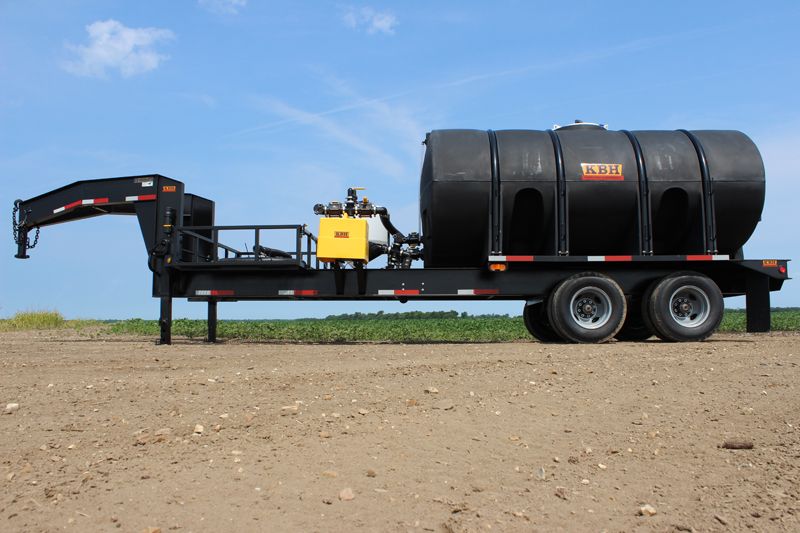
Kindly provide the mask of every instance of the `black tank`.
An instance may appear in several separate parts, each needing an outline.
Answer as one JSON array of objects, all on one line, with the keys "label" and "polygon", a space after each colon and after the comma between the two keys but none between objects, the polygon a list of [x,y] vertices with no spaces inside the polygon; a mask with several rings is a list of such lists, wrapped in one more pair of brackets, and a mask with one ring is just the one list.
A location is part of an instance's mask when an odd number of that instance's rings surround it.
[{"label": "black tank", "polygon": [[490,131],[470,130],[435,130],[426,135],[426,152],[421,175],[420,202],[426,267],[472,267],[484,265],[491,253],[507,255],[635,255],[726,254],[737,257],[759,221],[764,202],[765,186],[763,161],[754,143],[739,131],[609,131],[595,124],[580,123],[547,131],[519,130]]}]

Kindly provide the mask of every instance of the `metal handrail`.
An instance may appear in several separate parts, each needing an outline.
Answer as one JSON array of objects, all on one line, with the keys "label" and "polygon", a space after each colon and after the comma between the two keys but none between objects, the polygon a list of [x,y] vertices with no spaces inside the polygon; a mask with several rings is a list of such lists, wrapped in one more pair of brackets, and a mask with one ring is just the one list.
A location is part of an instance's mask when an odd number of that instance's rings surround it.
[{"label": "metal handrail", "polygon": [[[236,259],[251,258],[255,261],[262,261],[256,251],[261,246],[261,230],[294,230],[296,234],[295,243],[295,250],[285,252],[297,266],[303,266],[303,256],[305,256],[306,266],[312,265],[312,257],[316,258],[315,268],[319,268],[320,261],[316,256],[316,247],[312,243],[317,244],[317,237],[307,229],[306,225],[233,225],[229,226],[189,226],[176,228],[178,234],[189,236],[193,239],[193,249],[183,248],[182,252],[189,253],[193,261],[215,262],[220,259],[217,255],[219,250],[224,250],[224,259]],[[247,230],[253,231],[255,235],[255,242],[254,251],[240,250],[219,242],[219,232],[224,231],[245,231]],[[207,257],[199,254],[199,245],[201,241],[211,244],[214,251]],[[211,237],[198,233],[200,232],[211,232]],[[305,250],[303,243],[305,237]]]}]

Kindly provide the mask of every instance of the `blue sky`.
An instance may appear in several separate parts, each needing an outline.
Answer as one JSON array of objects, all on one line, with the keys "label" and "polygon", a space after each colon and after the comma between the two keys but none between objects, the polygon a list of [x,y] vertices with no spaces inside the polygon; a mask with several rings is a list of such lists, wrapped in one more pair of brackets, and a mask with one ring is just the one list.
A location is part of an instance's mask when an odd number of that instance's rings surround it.
[{"label": "blue sky", "polygon": [[[424,133],[437,128],[544,129],[579,119],[608,123],[612,129],[740,129],[752,137],[762,151],[767,171],[767,202],[762,222],[744,250],[747,256],[796,258],[798,254],[796,157],[800,147],[800,50],[796,34],[800,4],[791,2],[679,2],[271,2],[255,0],[95,1],[0,1],[0,204],[10,211],[13,199],[30,197],[76,180],[157,172],[185,181],[187,190],[216,200],[219,224],[316,223],[312,204],[341,197],[347,185],[365,186],[372,200],[390,207],[397,223],[408,231],[417,228],[418,181]],[[136,219],[109,216],[46,228],[29,261],[15,261],[10,229],[4,235],[5,254],[0,255],[0,317],[29,309],[58,309],[68,317],[124,318],[157,316],[157,302],[149,297],[150,277]],[[520,313],[521,303],[318,303],[231,303],[220,307],[220,318],[283,318],[367,310],[455,309],[476,312]],[[772,304],[800,306],[800,288],[790,281]],[[176,302],[175,316],[204,316],[204,305]]]}]

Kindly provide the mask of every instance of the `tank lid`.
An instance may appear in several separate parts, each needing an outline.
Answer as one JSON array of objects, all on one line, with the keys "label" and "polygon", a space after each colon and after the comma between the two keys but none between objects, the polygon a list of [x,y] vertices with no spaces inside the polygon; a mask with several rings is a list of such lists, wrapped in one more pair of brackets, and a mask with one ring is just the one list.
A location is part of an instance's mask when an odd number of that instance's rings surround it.
[{"label": "tank lid", "polygon": [[562,126],[554,123],[553,130],[566,129],[602,129],[607,130],[609,125],[605,124],[587,122],[581,121],[583,120],[576,119],[574,123]]}]

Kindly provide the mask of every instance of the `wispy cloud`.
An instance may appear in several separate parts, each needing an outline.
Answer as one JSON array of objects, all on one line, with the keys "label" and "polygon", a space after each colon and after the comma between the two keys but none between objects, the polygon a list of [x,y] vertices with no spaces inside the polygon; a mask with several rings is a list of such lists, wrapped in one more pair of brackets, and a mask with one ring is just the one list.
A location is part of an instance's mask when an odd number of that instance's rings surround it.
[{"label": "wispy cloud", "polygon": [[346,26],[353,29],[366,31],[369,34],[374,34],[381,33],[391,35],[395,33],[395,28],[398,23],[397,17],[392,13],[388,11],[378,11],[370,7],[360,7],[362,8],[348,7],[344,13],[342,19]]},{"label": "wispy cloud", "polygon": [[206,107],[211,108],[216,107],[217,102],[215,98],[209,94],[194,92],[177,92],[176,95],[184,99],[194,103],[200,104]]},{"label": "wispy cloud", "polygon": [[85,45],[66,44],[67,48],[76,55],[75,59],[61,63],[64,70],[76,75],[94,77],[105,77],[108,70],[117,70],[124,77],[130,77],[156,69],[169,56],[159,53],[155,48],[155,44],[173,39],[175,34],[168,29],[156,28],[130,28],[115,20],[111,19],[103,21],[97,21],[85,27],[90,41]]},{"label": "wispy cloud", "polygon": [[398,159],[378,145],[370,142],[368,136],[356,133],[337,122],[319,114],[307,111],[294,107],[279,99],[271,97],[257,97],[256,104],[262,110],[274,114],[288,121],[304,124],[315,129],[321,134],[338,142],[366,156],[375,167],[379,168],[388,175],[400,179],[405,178],[405,167]]},{"label": "wispy cloud", "polygon": [[[413,89],[398,92],[383,96],[368,98],[358,97],[348,103],[315,113],[318,117],[323,117],[378,106],[411,94],[422,92],[437,91],[505,77],[518,76],[534,73],[560,69],[609,57],[623,53],[646,49],[656,45],[667,37],[643,39],[626,42],[613,46],[567,57],[558,60],[534,63],[506,69],[495,70],[428,84],[423,84]],[[290,124],[300,122],[296,119],[287,117],[282,119],[255,126],[232,133],[231,136],[243,135],[277,128]]]},{"label": "wispy cloud", "polygon": [[238,14],[239,10],[247,6],[247,0],[198,0],[198,5],[210,12],[222,14]]}]

